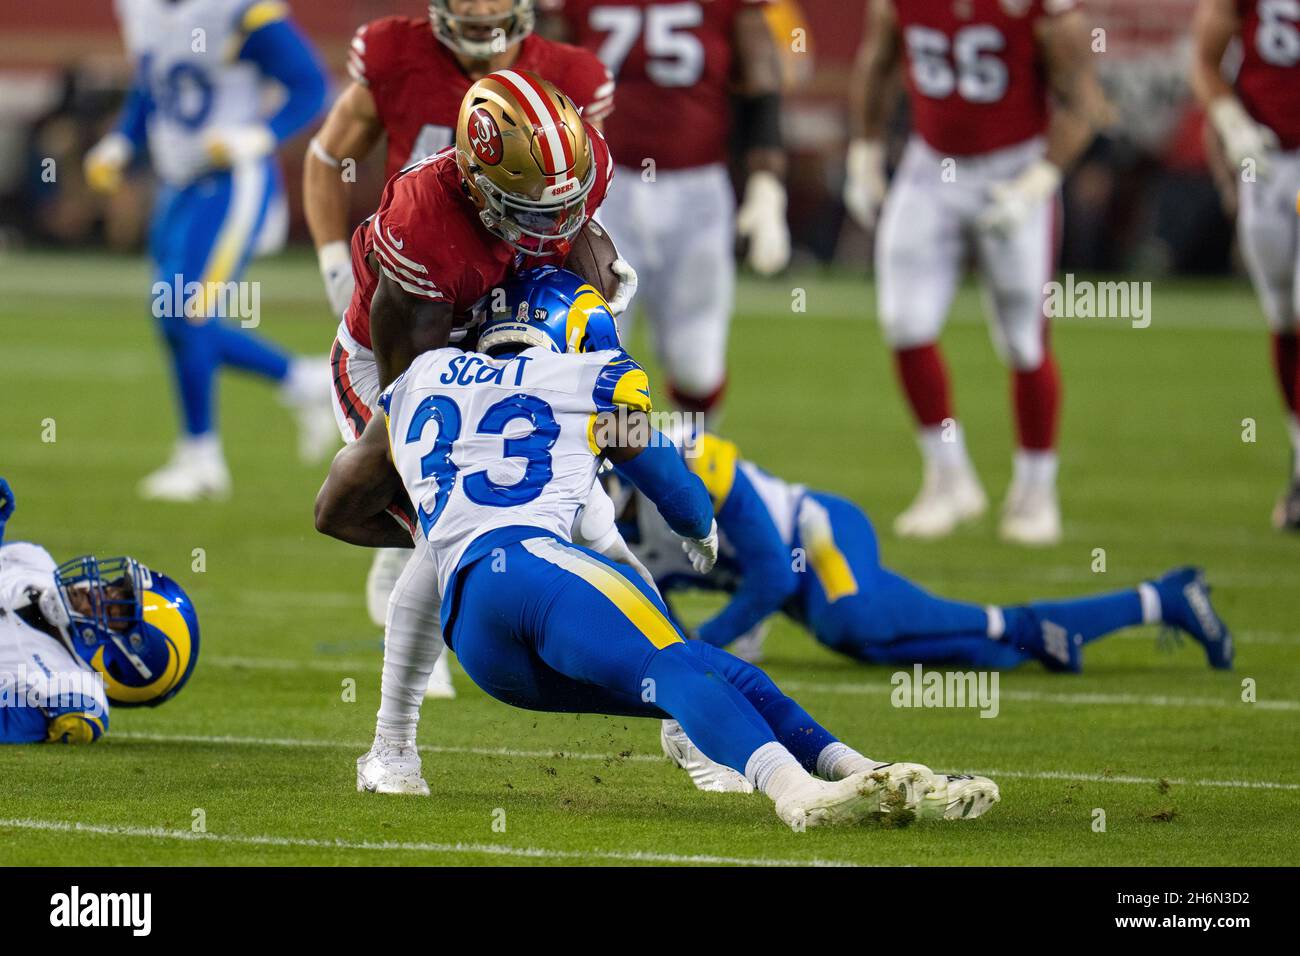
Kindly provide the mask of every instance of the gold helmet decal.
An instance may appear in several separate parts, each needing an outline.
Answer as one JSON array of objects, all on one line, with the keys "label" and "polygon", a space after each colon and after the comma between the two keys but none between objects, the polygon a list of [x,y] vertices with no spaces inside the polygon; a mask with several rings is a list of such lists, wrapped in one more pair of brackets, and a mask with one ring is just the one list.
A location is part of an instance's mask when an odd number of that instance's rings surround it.
[{"label": "gold helmet decal", "polygon": [[585,203],[595,181],[596,170],[589,138],[577,107],[553,85],[529,72],[508,70],[490,74],[471,86],[462,104],[456,132],[457,161],[470,197],[479,209],[484,227],[520,251],[534,256],[559,251],[582,227],[586,219]]}]

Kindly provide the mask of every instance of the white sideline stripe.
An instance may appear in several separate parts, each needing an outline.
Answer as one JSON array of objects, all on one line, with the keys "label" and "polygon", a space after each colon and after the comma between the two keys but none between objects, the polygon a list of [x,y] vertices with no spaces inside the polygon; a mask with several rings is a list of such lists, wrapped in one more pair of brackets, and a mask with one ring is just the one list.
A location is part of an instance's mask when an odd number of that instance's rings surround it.
[{"label": "white sideline stripe", "polygon": [[[1300,791],[1300,783],[1266,781],[1162,778],[1083,773],[1057,770],[1039,771],[977,770],[971,771],[992,777],[1044,780],[1075,780],[1087,782],[1155,785],[1163,780],[1171,784],[1213,788],[1249,789]],[[282,738],[255,738],[234,736],[168,735],[133,732],[111,733],[110,737],[161,743],[202,743],[316,749],[340,748],[365,751],[370,743]],[[565,759],[595,761],[666,762],[666,758],[657,754],[631,754],[625,757],[616,754],[566,751],[522,750],[445,746],[418,744],[417,749],[423,753],[476,755],[521,758]]]},{"label": "white sideline stripe", "polygon": [[12,819],[0,818],[0,828],[137,838],[320,849],[380,851],[407,851],[421,853],[454,854],[475,853],[519,858],[600,860],[627,862],[775,867],[796,866],[825,867],[847,867],[860,865],[852,862],[817,859],[787,859],[732,857],[699,854],[684,855],[635,850],[627,851],[603,850],[568,851],[494,844],[332,840],[264,835],[246,835],[205,833],[161,828],[88,824],[26,818]]},{"label": "white sideline stripe", "polygon": [[[1130,705],[1164,707],[1191,707],[1222,708],[1237,707],[1284,711],[1300,711],[1300,701],[1285,700],[1273,701],[1262,701],[1246,704],[1237,698],[1187,697],[1164,695],[1150,695],[1103,693],[1059,693],[1032,691],[1001,691],[999,696],[1004,700],[1092,705]],[[894,692],[895,687],[884,685],[844,683],[810,683],[798,681],[780,682],[783,689],[802,692],[856,695],[886,695]]]},{"label": "white sideline stripe", "polygon": [[1162,783],[1205,787],[1294,791],[1300,791],[1300,783],[1289,783],[1269,781],[1221,780],[1141,777],[1129,775],[1113,775],[1080,773],[1061,771],[1024,772],[1000,770],[980,770],[974,772],[991,777],[1049,780],[1068,780],[1085,782],[1154,785]]},{"label": "white sideline stripe", "polygon": [[[1062,693],[1039,691],[1000,691],[1001,698],[1013,701],[1087,705],[1125,705],[1163,707],[1197,707],[1214,708],[1243,707],[1274,711],[1300,711],[1300,701],[1286,700],[1259,700],[1251,704],[1245,704],[1235,697],[1224,698],[1104,693]],[[382,662],[377,654],[372,661],[310,659],[302,661],[252,657],[213,657],[204,660],[206,666],[290,671],[295,670],[343,671],[372,668]],[[895,688],[886,684],[838,683],[795,681],[780,681],[782,689],[796,692],[867,696],[892,694]]]}]

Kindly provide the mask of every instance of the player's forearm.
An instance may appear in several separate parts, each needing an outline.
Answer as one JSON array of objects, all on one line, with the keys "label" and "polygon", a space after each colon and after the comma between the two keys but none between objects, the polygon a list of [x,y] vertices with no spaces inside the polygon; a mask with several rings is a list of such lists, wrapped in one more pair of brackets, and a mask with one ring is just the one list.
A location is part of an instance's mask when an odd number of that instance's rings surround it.
[{"label": "player's forearm", "polygon": [[733,41],[736,49],[739,73],[736,119],[738,137],[747,170],[751,172],[770,172],[779,177],[785,177],[786,159],[781,128],[781,96],[783,81],[780,55],[761,9],[751,8],[743,11],[737,18]]},{"label": "player's forearm", "polygon": [[316,498],[314,513],[315,526],[319,532],[359,546],[405,548],[413,546],[409,532],[387,512],[387,508],[404,490],[389,457],[386,426],[381,416],[375,416],[357,441],[341,450],[334,458],[329,473]]},{"label": "player's forearm", "polygon": [[606,450],[619,475],[630,482],[652,502],[675,533],[687,538],[699,539],[709,535],[713,522],[712,502],[702,481],[686,467],[675,445],[660,433],[647,425],[648,436],[640,448],[614,443],[606,446]]},{"label": "player's forearm", "polygon": [[1060,110],[1053,113],[1048,125],[1046,150],[1044,158],[1059,171],[1063,172],[1070,169],[1087,148],[1096,135],[1096,130],[1090,122],[1071,112]]},{"label": "player's forearm", "polygon": [[879,139],[883,137],[889,109],[897,94],[900,71],[899,40],[896,20],[890,0],[869,0],[867,14],[867,37],[861,45],[852,69],[849,100],[850,134],[853,139]]},{"label": "player's forearm", "polygon": [[279,82],[286,91],[285,99],[278,110],[268,119],[267,125],[278,143],[297,133],[318,117],[325,103],[328,85],[325,73],[314,53],[297,27],[287,20],[278,20],[256,30],[247,37],[239,57],[255,63],[264,74]]},{"label": "player's forearm", "polygon": [[1194,48],[1191,81],[1193,93],[1202,107],[1208,109],[1212,103],[1226,96],[1234,96],[1235,92],[1222,73],[1223,59],[1230,43],[1240,26],[1232,0],[1203,0],[1198,6],[1193,23],[1193,40]]},{"label": "player's forearm", "polygon": [[349,242],[349,217],[350,205],[347,186],[338,167],[333,167],[309,151],[304,165],[303,198],[304,213],[313,243],[318,250],[332,242]]}]

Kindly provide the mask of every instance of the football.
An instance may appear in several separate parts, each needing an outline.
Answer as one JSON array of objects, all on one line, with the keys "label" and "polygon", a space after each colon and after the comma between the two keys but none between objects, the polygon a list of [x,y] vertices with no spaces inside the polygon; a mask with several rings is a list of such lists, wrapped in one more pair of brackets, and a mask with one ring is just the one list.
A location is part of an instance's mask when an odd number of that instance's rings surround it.
[{"label": "football", "polygon": [[580,275],[595,287],[608,301],[616,293],[620,279],[609,266],[618,258],[617,249],[606,231],[594,220],[589,220],[572,242],[571,248],[564,262],[564,267]]}]

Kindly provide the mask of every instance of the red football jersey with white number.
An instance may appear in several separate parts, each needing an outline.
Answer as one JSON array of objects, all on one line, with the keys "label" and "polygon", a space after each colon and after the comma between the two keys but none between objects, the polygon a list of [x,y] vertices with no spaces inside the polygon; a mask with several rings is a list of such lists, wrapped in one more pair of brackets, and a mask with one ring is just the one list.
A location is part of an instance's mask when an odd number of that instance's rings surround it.
[{"label": "red football jersey with white number", "polygon": [[1077,0],[894,0],[904,57],[904,66],[915,131],[936,150],[949,155],[981,154],[1011,146],[1044,133],[1049,119],[1049,91],[1034,29],[1040,20],[1076,8]]},{"label": "red football jersey with white number", "polygon": [[[404,166],[451,146],[461,103],[472,82],[450,50],[436,38],[427,19],[388,17],[363,25],[353,37],[348,62],[349,77],[369,88],[388,138],[385,177],[390,178]],[[531,35],[521,42],[518,59],[508,68],[532,72],[553,83],[575,103],[587,121],[600,121],[613,107],[614,81],[599,59],[587,50]]]},{"label": "red football jersey with white number", "polygon": [[644,160],[651,157],[660,169],[688,168],[726,161],[731,122],[730,84],[733,70],[732,27],[740,9],[767,4],[770,0],[543,0],[542,8],[563,14],[574,42],[598,54],[617,82],[616,110],[604,127],[617,164],[640,169]]},{"label": "red football jersey with white number", "polygon": [[[565,255],[558,253],[545,257],[525,256],[484,228],[476,208],[463,191],[453,146],[389,179],[376,213],[356,228],[351,243],[352,266],[356,287],[344,320],[349,333],[358,344],[371,348],[370,307],[379,278],[367,261],[372,253],[385,274],[409,293],[426,300],[451,303],[459,325],[469,318],[474,303],[518,269],[547,264],[560,265]],[[588,218],[595,214],[607,192],[614,172],[610,153],[600,133],[588,124],[587,130],[592,147],[596,178],[586,204]]]},{"label": "red football jersey with white number", "polygon": [[1238,0],[1237,9],[1241,24],[1243,57],[1236,85],[1239,97],[1252,118],[1271,129],[1278,137],[1281,147],[1288,150],[1300,148],[1300,0]]}]

